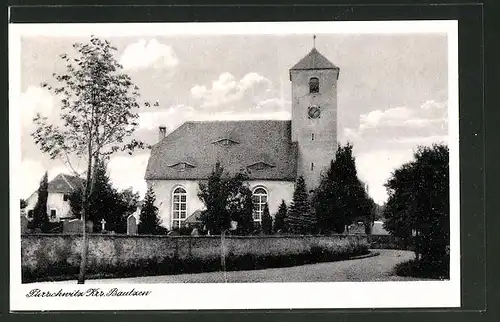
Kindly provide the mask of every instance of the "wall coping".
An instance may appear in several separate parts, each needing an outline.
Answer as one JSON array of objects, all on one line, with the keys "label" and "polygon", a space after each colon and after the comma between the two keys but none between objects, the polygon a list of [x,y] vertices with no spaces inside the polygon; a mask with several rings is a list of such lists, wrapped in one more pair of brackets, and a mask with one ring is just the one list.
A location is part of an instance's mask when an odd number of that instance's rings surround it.
[{"label": "wall coping", "polygon": [[[384,236],[387,235],[372,235],[350,234],[334,234],[330,235],[260,235],[242,236],[226,235],[225,238],[228,239],[261,239],[284,238],[310,238],[339,237],[343,238],[350,237]],[[178,236],[156,235],[145,235],[147,234],[139,235],[113,234],[94,234],[87,234],[87,237],[96,237],[119,238],[157,238],[180,239],[220,239],[221,235],[201,236]],[[22,237],[70,237],[82,237],[82,234],[60,234],[38,233],[32,233],[28,234],[21,234]]]}]

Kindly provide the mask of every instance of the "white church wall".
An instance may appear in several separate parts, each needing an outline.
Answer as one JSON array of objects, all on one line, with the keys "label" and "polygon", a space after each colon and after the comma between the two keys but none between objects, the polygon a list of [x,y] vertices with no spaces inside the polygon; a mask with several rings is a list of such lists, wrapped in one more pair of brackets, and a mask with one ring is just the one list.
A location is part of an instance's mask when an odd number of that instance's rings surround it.
[{"label": "white church wall", "polygon": [[147,181],[148,187],[152,186],[156,196],[156,205],[159,211],[159,215],[162,220],[162,225],[170,230],[172,226],[172,194],[175,188],[182,187],[187,191],[187,216],[189,216],[198,209],[204,209],[204,205],[197,196],[198,190],[198,181],[192,180],[151,180]]},{"label": "white church wall", "polygon": [[294,182],[281,181],[263,180],[256,180],[249,183],[251,191],[260,186],[266,189],[268,193],[268,204],[270,213],[272,216],[277,212],[282,200],[284,200],[288,207],[293,197],[294,187]]},{"label": "white church wall", "polygon": [[[156,196],[156,205],[159,210],[159,215],[162,220],[162,225],[170,230],[172,226],[172,194],[175,188],[182,187],[187,191],[187,216],[189,216],[197,210],[202,210],[205,208],[203,202],[197,197],[198,189],[198,181],[194,180],[147,180],[148,187],[152,186]],[[276,213],[282,200],[289,206],[293,196],[294,186],[294,182],[263,180],[257,180],[249,182],[250,188],[252,190],[258,187],[262,187],[266,189],[268,193],[268,203],[271,216]]]}]

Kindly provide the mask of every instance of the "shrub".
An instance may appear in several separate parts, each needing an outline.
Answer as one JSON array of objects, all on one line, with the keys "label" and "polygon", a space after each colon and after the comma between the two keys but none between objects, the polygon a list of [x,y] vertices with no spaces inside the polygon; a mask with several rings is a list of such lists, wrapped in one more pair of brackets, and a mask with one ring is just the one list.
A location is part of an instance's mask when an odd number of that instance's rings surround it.
[{"label": "shrub", "polygon": [[449,279],[449,256],[445,256],[442,260],[438,261],[412,260],[397,264],[394,270],[396,275],[400,276],[411,277],[428,278],[437,279]]}]

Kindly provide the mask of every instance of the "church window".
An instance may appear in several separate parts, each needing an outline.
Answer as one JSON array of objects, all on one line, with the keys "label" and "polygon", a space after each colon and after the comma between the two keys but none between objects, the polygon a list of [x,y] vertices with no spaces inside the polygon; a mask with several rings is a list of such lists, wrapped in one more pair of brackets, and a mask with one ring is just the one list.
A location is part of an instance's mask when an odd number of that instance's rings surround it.
[{"label": "church window", "polygon": [[56,219],[56,211],[55,209],[51,209],[50,214],[50,219]]},{"label": "church window", "polygon": [[314,164],[312,161],[311,166],[311,171],[315,170],[314,169]]},{"label": "church window", "polygon": [[319,79],[316,77],[311,77],[309,81],[309,89],[310,93],[319,93]]},{"label": "church window", "polygon": [[69,195],[68,194],[64,194],[63,197],[63,201],[68,201],[69,197]]},{"label": "church window", "polygon": [[253,218],[254,222],[261,222],[264,209],[265,206],[268,200],[268,195],[267,191],[263,188],[261,187],[257,187],[253,192],[252,200],[253,204]]},{"label": "church window", "polygon": [[315,137],[313,132],[311,135],[311,140],[314,141]]},{"label": "church window", "polygon": [[181,187],[177,187],[173,192],[173,201],[172,203],[173,207],[172,228],[177,229],[185,226],[184,222],[187,216],[187,193],[185,189]]}]

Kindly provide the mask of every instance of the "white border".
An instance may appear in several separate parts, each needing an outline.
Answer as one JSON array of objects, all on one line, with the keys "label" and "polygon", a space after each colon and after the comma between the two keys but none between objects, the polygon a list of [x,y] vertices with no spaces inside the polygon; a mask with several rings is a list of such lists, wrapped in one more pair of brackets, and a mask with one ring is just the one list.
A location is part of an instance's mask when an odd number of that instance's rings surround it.
[{"label": "white border", "polygon": [[[460,299],[459,155],[458,134],[458,21],[392,21],[388,22],[307,22],[223,23],[85,24],[9,24],[9,76],[10,200],[11,204],[10,239],[10,278],[10,307],[12,311],[35,310],[142,310],[231,309],[315,308],[379,308],[460,307]],[[289,283],[203,284],[148,284],[134,285],[102,284],[98,286],[104,289],[114,287],[129,289],[134,286],[138,289],[152,291],[152,295],[146,297],[68,298],[27,298],[26,293],[38,284],[21,284],[20,263],[20,230],[18,207],[20,186],[19,175],[21,159],[20,138],[20,115],[18,105],[21,87],[20,82],[21,36],[74,37],[92,34],[100,36],[192,35],[227,34],[313,34],[394,34],[417,33],[446,33],[448,37],[449,124],[450,172],[450,233],[451,265],[449,281],[411,282],[385,282]],[[44,284],[43,289],[48,291],[86,289],[93,286],[70,284]]]}]

